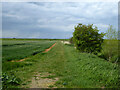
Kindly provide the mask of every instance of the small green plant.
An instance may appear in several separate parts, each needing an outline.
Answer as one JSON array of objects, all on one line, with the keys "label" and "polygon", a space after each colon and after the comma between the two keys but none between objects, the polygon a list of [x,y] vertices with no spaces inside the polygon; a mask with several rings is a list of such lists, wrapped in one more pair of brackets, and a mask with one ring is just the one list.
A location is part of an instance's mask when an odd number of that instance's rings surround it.
[{"label": "small green plant", "polygon": [[86,25],[79,24],[75,27],[75,31],[73,33],[73,39],[76,47],[79,51],[84,52],[92,53],[96,54],[101,51],[102,48],[101,45],[103,41],[103,36],[106,35],[102,33],[100,34],[97,32],[99,31],[96,26],[95,28],[92,27],[93,25],[94,24],[90,25],[86,26]]},{"label": "small green plant", "polygon": [[50,85],[47,87],[52,88],[54,87],[54,85]]},{"label": "small green plant", "polygon": [[16,86],[21,84],[21,79],[16,77],[13,73],[10,73],[9,75],[6,73],[2,73],[2,84],[4,89],[7,88],[12,85],[12,86]]}]

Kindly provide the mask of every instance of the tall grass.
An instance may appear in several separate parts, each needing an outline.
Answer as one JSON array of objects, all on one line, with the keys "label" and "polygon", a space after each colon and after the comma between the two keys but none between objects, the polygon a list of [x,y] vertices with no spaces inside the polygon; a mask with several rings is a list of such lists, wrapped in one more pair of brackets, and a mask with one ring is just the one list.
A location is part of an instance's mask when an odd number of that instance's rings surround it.
[{"label": "tall grass", "polygon": [[104,40],[104,42],[102,46],[103,47],[101,53],[101,55],[100,56],[108,61],[115,63],[119,62],[118,48],[119,44],[117,43],[120,42],[120,41],[116,40]]},{"label": "tall grass", "polygon": [[75,49],[71,47],[73,46],[64,46],[65,48],[65,54],[67,61],[66,59],[67,63],[65,64],[65,68],[66,74],[65,72],[65,77],[62,78],[62,81],[66,83],[67,83],[66,87],[72,87],[89,88],[94,88],[92,87],[96,88],[101,87],[117,88],[119,83],[118,76],[118,65],[113,63],[108,62],[103,59],[100,58],[95,55],[84,53],[80,53],[74,50]]}]

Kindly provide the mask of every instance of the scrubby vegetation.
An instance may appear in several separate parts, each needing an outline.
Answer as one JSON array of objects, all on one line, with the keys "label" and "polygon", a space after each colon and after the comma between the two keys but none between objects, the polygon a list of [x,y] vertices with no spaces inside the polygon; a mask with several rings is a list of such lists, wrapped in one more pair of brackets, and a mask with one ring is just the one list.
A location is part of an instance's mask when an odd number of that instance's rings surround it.
[{"label": "scrubby vegetation", "polygon": [[118,40],[109,40],[105,39],[103,45],[102,46],[103,48],[101,52],[98,56],[102,57],[103,58],[108,61],[115,63],[120,62],[119,60],[120,60],[119,54],[118,51],[119,53],[118,48],[118,44],[120,41]]},{"label": "scrubby vegetation", "polygon": [[102,57],[108,61],[115,63],[120,62],[119,52],[118,54],[119,51],[119,48],[118,48],[120,40],[119,42],[118,37],[118,31],[117,33],[116,29],[114,29],[112,25],[110,25],[106,33],[106,38],[108,38],[104,40],[103,48],[101,53],[101,57]]},{"label": "scrubby vegetation", "polygon": [[2,81],[3,89],[5,89],[9,87],[14,88],[16,86],[20,85],[21,83],[21,79],[15,76],[13,72],[11,72],[8,74],[3,72],[2,75]]},{"label": "scrubby vegetation", "polygon": [[74,43],[78,51],[79,50],[81,52],[85,52],[92,53],[96,54],[101,51],[102,47],[101,45],[103,42],[103,38],[104,34],[103,33],[99,34],[98,31],[99,31],[96,26],[95,28],[91,27],[94,25],[88,25],[88,26],[80,24],[79,24],[75,27],[75,31],[73,33],[73,37]]},{"label": "scrubby vegetation", "polygon": [[101,56],[105,59],[111,62],[115,63],[120,62],[120,58],[118,54],[119,54],[118,51],[119,53],[118,48],[120,40],[119,42],[118,37],[118,33],[115,28],[114,29],[112,25],[110,25],[106,33],[106,38],[107,38],[104,42],[102,52],[101,51],[102,55]]},{"label": "scrubby vegetation", "polygon": [[[98,32],[97,27],[93,29],[92,26],[93,25],[84,26],[86,25],[78,24],[76,28],[75,26],[75,30],[73,34],[73,38],[72,36],[69,41],[70,41],[72,45],[74,43],[78,50],[82,52],[94,52],[94,54],[96,54],[100,57],[104,59],[113,63],[115,63],[120,62],[120,57],[118,51],[119,53],[119,48],[118,48],[120,40],[119,42],[118,37],[118,33],[115,28],[114,29],[112,25],[110,25],[107,31],[105,32],[107,33],[102,34],[104,33],[98,34]],[[107,37],[105,38],[107,39],[103,39],[103,36]]]}]

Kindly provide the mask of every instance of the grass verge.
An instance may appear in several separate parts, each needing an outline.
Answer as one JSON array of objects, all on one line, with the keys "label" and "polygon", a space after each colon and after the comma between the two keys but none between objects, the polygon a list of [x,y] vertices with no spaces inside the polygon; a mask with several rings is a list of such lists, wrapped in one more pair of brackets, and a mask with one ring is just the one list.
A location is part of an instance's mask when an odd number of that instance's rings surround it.
[{"label": "grass verge", "polygon": [[56,44],[49,52],[45,53],[41,53],[37,54],[29,59],[22,62],[17,62],[15,63],[28,64],[30,63],[30,65],[13,69],[9,70],[9,72],[14,72],[16,76],[22,80],[24,82],[19,86],[16,87],[26,87],[26,83],[28,87],[31,82],[31,80],[35,73],[35,72],[42,73],[47,72],[53,74],[50,76],[45,78],[55,78],[55,77],[59,78],[59,79],[54,86],[59,88],[63,87],[70,88],[99,88],[103,87],[110,88],[117,88],[119,83],[118,66],[119,65],[109,62],[105,61],[105,60],[98,57],[94,55],[90,54],[77,52],[73,46],[71,45],[65,45],[59,42],[56,43]]}]

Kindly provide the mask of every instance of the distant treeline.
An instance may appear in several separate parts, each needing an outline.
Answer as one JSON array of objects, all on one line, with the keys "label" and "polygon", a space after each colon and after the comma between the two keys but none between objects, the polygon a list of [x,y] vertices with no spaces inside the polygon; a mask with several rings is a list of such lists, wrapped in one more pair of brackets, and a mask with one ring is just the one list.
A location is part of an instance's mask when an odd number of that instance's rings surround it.
[{"label": "distant treeline", "polygon": [[31,38],[0,38],[3,40],[70,40],[68,39],[43,39]]}]

